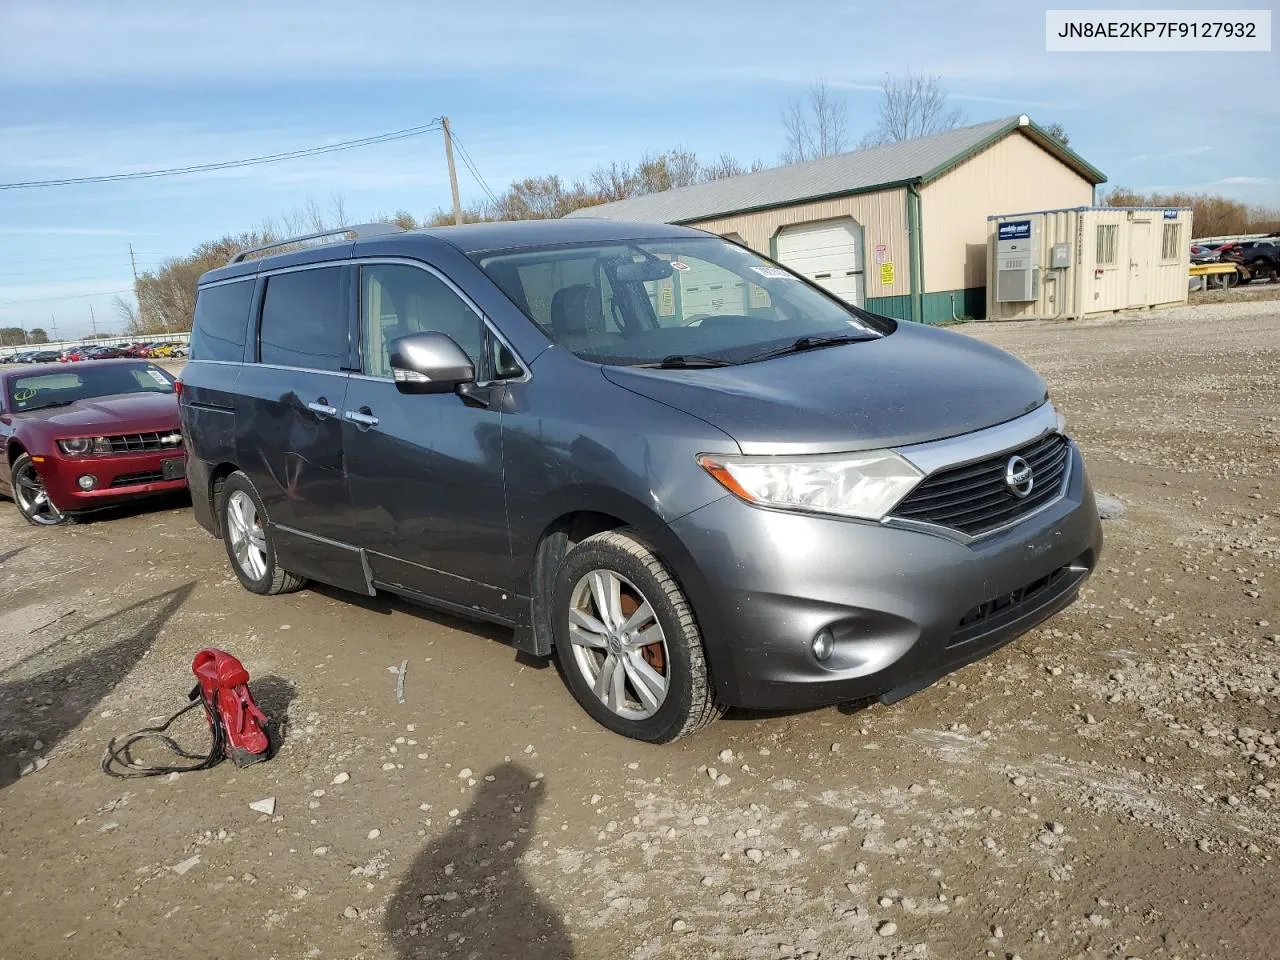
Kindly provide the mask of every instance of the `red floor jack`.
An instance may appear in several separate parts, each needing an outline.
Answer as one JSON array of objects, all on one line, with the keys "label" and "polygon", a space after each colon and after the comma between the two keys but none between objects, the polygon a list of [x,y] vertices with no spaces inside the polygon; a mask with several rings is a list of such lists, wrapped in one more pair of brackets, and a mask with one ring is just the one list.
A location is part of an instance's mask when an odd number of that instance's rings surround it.
[{"label": "red floor jack", "polygon": [[[145,728],[109,742],[102,760],[102,770],[111,776],[123,778],[147,777],[207,769],[228,758],[241,768],[269,758],[272,745],[267,731],[268,719],[255,702],[249,690],[249,673],[237,658],[224,650],[205,648],[197,654],[191,666],[198,682],[189,695],[190,703],[158,726]],[[172,723],[197,706],[203,706],[211,736],[211,745],[207,754],[191,753],[165,733]],[[140,743],[153,740],[158,741],[178,756],[194,762],[187,764],[152,766],[140,765],[129,752]]]}]

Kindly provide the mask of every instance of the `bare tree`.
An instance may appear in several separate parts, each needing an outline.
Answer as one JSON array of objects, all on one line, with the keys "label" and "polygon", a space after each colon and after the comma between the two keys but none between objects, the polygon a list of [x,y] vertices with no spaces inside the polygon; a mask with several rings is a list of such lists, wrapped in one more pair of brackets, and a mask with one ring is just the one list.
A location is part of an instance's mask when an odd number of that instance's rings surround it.
[{"label": "bare tree", "polygon": [[122,319],[124,331],[131,333],[140,328],[139,314],[134,302],[116,294],[112,301],[112,310]]},{"label": "bare tree", "polygon": [[335,190],[330,195],[329,201],[330,219],[333,226],[340,226],[347,225],[349,222],[344,196],[339,192]]},{"label": "bare tree", "polygon": [[602,202],[609,202],[629,198],[635,196],[639,187],[639,176],[633,169],[630,163],[619,163],[615,161],[606,166],[597,167],[590,175],[591,185]]},{"label": "bare tree", "polygon": [[1044,132],[1063,146],[1069,145],[1069,137],[1061,123],[1055,122],[1043,128]]},{"label": "bare tree", "polygon": [[847,141],[848,113],[845,104],[834,95],[825,80],[820,80],[814,84],[805,97],[793,100],[783,109],[782,120],[786,136],[786,146],[782,158],[784,163],[796,163],[840,153],[845,149]]},{"label": "bare tree", "polygon": [[962,120],[962,111],[949,103],[939,77],[922,73],[911,72],[896,76],[885,74],[877,126],[861,140],[860,148],[882,145],[944,132],[957,126]]}]

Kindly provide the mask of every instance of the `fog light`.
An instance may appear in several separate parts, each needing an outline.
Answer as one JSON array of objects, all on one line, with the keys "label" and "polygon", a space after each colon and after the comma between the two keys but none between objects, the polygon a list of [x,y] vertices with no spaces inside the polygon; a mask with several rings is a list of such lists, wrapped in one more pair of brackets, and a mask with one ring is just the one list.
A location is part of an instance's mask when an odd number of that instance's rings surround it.
[{"label": "fog light", "polygon": [[811,645],[813,654],[818,661],[825,661],[830,658],[834,650],[834,638],[830,630],[823,628],[814,637]]},{"label": "fog light", "polygon": [[81,490],[86,491],[91,491],[96,487],[97,483],[96,477],[89,475],[83,475],[78,478],[77,483]]}]

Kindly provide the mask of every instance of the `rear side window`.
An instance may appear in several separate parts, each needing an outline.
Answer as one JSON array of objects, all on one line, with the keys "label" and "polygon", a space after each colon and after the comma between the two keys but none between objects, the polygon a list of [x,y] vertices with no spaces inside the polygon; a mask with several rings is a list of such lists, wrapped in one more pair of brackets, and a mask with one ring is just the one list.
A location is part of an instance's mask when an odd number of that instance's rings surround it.
[{"label": "rear side window", "polygon": [[342,296],[341,267],[328,267],[275,275],[268,278],[262,311],[259,341],[259,362],[327,371],[340,371],[347,363],[349,334]]},{"label": "rear side window", "polygon": [[191,360],[242,361],[254,284],[252,278],[244,281],[202,288],[197,297],[190,348]]}]

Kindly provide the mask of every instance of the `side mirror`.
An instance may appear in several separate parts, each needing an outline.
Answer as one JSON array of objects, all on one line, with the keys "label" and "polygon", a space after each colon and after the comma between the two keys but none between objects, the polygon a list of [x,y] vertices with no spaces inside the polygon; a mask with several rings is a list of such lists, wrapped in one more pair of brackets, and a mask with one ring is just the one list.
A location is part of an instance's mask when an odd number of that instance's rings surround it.
[{"label": "side mirror", "polygon": [[471,360],[452,338],[445,334],[433,331],[413,334],[395,339],[389,344],[392,375],[399,392],[409,394],[454,393],[460,385],[474,381],[475,373]]}]

